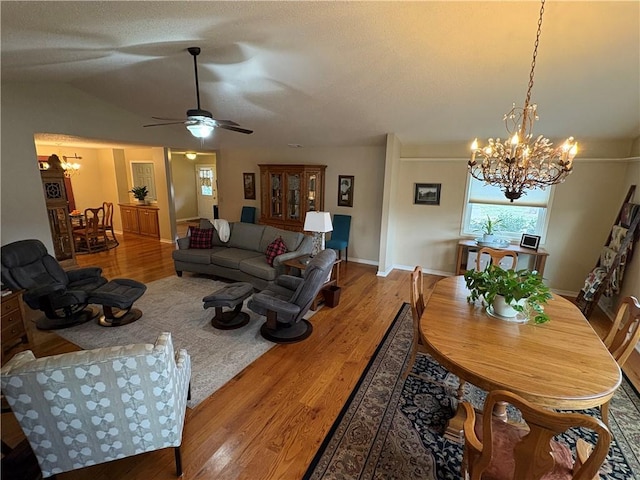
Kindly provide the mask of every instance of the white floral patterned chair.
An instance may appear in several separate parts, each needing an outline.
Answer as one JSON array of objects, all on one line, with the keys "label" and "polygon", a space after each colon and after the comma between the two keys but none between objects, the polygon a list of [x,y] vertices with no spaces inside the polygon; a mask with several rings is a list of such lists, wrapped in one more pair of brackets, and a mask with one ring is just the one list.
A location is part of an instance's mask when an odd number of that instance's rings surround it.
[{"label": "white floral patterned chair", "polygon": [[175,354],[170,333],[161,333],[154,344],[136,344],[75,352],[36,359],[30,350],[18,353],[0,369],[2,391],[13,411],[35,454],[44,478],[60,473],[163,448],[174,447],[177,475],[182,475],[180,448],[188,397],[191,369],[190,357],[184,349]]}]

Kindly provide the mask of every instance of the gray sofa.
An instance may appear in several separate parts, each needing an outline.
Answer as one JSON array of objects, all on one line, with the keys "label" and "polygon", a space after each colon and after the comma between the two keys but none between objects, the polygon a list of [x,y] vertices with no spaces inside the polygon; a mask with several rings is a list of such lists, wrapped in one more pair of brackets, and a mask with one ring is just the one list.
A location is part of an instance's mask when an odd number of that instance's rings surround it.
[{"label": "gray sofa", "polygon": [[[181,276],[184,271],[211,275],[237,281],[250,282],[257,290],[262,290],[279,275],[285,273],[286,268],[281,262],[295,257],[311,253],[313,244],[312,237],[296,232],[279,229],[271,226],[237,222],[229,224],[230,234],[227,242],[221,242],[218,232],[214,229],[211,248],[201,249],[189,249],[190,241],[189,236],[177,240],[178,248],[172,254],[177,275]],[[281,237],[287,247],[287,253],[276,256],[271,267],[267,262],[266,251],[269,244],[277,237]],[[211,222],[201,221],[200,228],[212,228]]]}]

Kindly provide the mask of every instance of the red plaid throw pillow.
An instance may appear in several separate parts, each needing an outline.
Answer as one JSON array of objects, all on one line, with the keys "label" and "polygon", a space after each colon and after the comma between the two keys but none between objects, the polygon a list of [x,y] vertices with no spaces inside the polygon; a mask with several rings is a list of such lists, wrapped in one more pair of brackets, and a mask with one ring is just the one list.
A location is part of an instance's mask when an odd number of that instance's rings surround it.
[{"label": "red plaid throw pillow", "polygon": [[190,229],[190,248],[195,249],[208,249],[212,247],[213,229],[202,229],[195,227]]},{"label": "red plaid throw pillow", "polygon": [[273,242],[271,242],[268,246],[266,250],[266,257],[267,263],[271,266],[273,266],[273,261],[275,258],[277,256],[287,252],[287,248],[284,242],[281,237],[277,237]]}]

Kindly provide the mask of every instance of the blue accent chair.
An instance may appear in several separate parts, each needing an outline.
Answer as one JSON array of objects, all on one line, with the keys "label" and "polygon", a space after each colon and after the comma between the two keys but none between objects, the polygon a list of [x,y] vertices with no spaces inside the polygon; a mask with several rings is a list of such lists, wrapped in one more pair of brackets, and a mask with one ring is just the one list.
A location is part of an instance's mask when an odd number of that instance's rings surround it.
[{"label": "blue accent chair", "polygon": [[242,209],[240,222],[249,223],[256,223],[256,207],[244,206],[243,205]]},{"label": "blue accent chair", "polygon": [[345,249],[345,262],[348,262],[348,248],[350,231],[351,217],[350,215],[333,214],[333,229],[330,240],[326,241],[325,246],[335,250],[338,252],[339,258],[341,258],[341,251]]}]

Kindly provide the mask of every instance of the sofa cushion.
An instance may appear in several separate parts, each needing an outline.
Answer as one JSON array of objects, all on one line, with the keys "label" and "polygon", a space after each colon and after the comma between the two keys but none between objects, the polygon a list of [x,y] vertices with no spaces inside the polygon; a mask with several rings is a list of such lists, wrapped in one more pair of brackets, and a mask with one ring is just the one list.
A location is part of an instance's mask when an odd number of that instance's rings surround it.
[{"label": "sofa cushion", "polygon": [[208,265],[211,264],[211,255],[216,252],[227,250],[227,247],[215,247],[208,249],[189,249],[175,250],[172,252],[172,256],[175,261],[179,261],[187,263],[191,263]]},{"label": "sofa cushion", "polygon": [[267,281],[271,281],[275,280],[277,273],[276,269],[268,265],[264,255],[259,255],[259,256],[246,259],[240,262],[239,267],[242,272]]},{"label": "sofa cushion", "polygon": [[287,247],[287,251],[291,252],[297,250],[304,237],[304,234],[296,232],[280,229],[270,226],[265,226],[260,243],[260,251],[267,253],[266,252],[267,248],[276,238],[281,237]]},{"label": "sofa cushion", "polygon": [[222,248],[211,256],[211,263],[223,267],[235,269],[240,269],[239,265],[244,260],[258,256],[264,259],[264,255],[254,251],[235,248]]},{"label": "sofa cushion", "polygon": [[212,245],[213,229],[202,229],[195,227],[190,229],[190,237],[189,249],[209,249]]},{"label": "sofa cushion", "polygon": [[284,242],[281,237],[277,237],[274,241],[269,244],[267,248],[265,257],[268,265],[273,267],[273,261],[276,256],[283,254],[287,252],[287,248]]},{"label": "sofa cushion", "polygon": [[264,253],[265,250],[260,248],[260,243],[265,227],[264,225],[250,224],[248,223],[236,222],[232,224],[231,233],[228,245],[230,247]]}]

